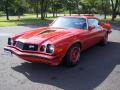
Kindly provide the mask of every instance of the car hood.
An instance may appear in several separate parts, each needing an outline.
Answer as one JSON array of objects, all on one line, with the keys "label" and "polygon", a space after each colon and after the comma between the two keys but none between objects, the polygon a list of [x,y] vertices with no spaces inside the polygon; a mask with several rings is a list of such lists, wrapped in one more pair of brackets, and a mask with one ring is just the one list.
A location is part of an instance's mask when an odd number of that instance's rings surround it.
[{"label": "car hood", "polygon": [[29,43],[35,43],[33,44],[37,43],[36,44],[44,42],[49,40],[52,39],[52,40],[56,40],[56,38],[61,37],[67,34],[70,34],[72,32],[63,28],[57,28],[43,27],[45,28],[41,28],[27,32],[25,33],[16,40],[19,41]]},{"label": "car hood", "polygon": [[73,29],[59,28],[57,28],[53,27],[55,28],[51,27],[45,27],[41,28],[27,32],[25,33],[16,40],[19,41],[20,41],[24,43],[29,43],[38,44],[43,43],[47,41],[53,42],[58,39],[59,39],[64,36],[65,37],[66,36],[70,36],[76,34],[74,33],[78,34],[79,33],[77,32],[82,33],[86,30],[75,29],[77,30]]}]

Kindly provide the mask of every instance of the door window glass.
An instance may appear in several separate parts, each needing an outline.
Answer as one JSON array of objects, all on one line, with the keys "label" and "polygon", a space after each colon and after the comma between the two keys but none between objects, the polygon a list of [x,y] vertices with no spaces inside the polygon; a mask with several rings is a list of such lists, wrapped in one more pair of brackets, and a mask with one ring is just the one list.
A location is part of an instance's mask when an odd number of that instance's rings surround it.
[{"label": "door window glass", "polygon": [[96,19],[88,19],[88,23],[90,27],[91,26],[99,27],[99,21]]}]

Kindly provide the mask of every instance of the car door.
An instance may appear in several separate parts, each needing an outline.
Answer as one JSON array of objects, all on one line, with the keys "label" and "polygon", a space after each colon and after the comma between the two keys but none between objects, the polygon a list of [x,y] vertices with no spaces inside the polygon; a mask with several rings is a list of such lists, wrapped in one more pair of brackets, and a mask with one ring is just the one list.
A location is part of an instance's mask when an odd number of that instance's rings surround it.
[{"label": "car door", "polygon": [[99,25],[100,21],[98,19],[94,18],[89,18],[88,21],[88,26],[95,26],[95,28],[93,30],[89,31],[91,35],[90,37],[92,37],[91,44],[92,45],[96,44],[96,43],[100,42],[100,41],[103,37],[102,38],[104,31],[101,25]]},{"label": "car door", "polygon": [[[95,18],[89,18],[87,19],[88,29],[86,35],[85,33],[84,45],[84,49],[86,49],[94,45],[100,41],[101,40],[101,36],[102,34],[101,33],[102,29],[100,25],[99,24],[99,20],[98,20]],[[91,30],[89,30],[89,26],[90,26],[94,27],[93,26],[95,27]]]}]

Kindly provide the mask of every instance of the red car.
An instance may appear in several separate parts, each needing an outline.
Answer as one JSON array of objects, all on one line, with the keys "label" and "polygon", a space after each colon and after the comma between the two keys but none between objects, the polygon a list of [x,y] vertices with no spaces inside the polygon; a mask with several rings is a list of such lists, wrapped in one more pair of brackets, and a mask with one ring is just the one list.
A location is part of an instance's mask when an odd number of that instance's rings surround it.
[{"label": "red car", "polygon": [[3,49],[8,52],[10,52],[23,59],[29,61],[34,62],[38,62],[48,64],[55,66],[61,64],[59,63],[63,63],[68,66],[73,66],[77,64],[80,58],[80,53],[84,50],[98,43],[107,44],[108,36],[108,35],[111,31],[111,25],[107,23],[103,23],[97,18],[93,16],[65,16],[63,17],[59,17],[55,20],[54,20],[52,24],[51,24],[47,27],[42,27],[35,30],[30,31],[20,34],[12,36],[8,38],[8,46],[7,46]]}]

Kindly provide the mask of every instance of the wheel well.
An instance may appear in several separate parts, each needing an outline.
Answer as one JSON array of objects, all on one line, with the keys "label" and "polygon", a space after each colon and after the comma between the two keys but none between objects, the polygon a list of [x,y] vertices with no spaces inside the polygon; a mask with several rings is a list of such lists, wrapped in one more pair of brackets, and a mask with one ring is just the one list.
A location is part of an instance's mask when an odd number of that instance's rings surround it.
[{"label": "wheel well", "polygon": [[[82,47],[81,42],[76,42],[71,45],[69,47],[67,51],[74,45],[77,44],[80,46],[80,50]],[[67,53],[67,52],[66,51],[66,53]]]},{"label": "wheel well", "polygon": [[[81,43],[82,42],[76,42],[71,45],[69,47],[66,52],[67,54],[68,51],[73,45],[78,44],[80,46],[80,50],[82,48]],[[65,55],[66,55],[66,54],[65,53]]]},{"label": "wheel well", "polygon": [[66,55],[68,51],[73,45],[77,44],[81,47],[79,48],[82,48],[81,43],[82,42],[76,42],[71,45],[69,47],[66,53],[65,54],[65,55],[62,60],[61,62],[62,62],[62,65],[64,61],[63,60],[64,60]]},{"label": "wheel well", "polygon": [[81,42],[76,42],[69,47],[69,48],[74,45],[76,44],[80,45],[80,49],[81,47],[82,49]]}]

